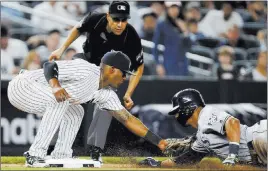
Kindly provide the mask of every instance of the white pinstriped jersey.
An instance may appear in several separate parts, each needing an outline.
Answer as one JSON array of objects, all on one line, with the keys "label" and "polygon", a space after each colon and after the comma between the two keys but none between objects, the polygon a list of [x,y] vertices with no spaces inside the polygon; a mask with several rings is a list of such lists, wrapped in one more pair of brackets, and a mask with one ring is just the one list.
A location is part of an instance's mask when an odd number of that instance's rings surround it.
[{"label": "white pinstriped jersey", "polygon": [[[67,92],[76,103],[76,104],[80,104],[88,102],[94,103],[98,104],[101,109],[114,110],[120,110],[124,108],[121,103],[117,95],[112,88],[107,88],[99,89],[100,71],[100,67],[90,63],[82,59],[74,59],[76,60],[60,61],[56,61],[59,70],[58,72],[59,74],[58,79],[61,85]],[[29,79],[37,82],[51,89],[45,78],[43,68],[38,70],[30,71],[24,73],[25,77]]]},{"label": "white pinstriped jersey", "polygon": [[[229,142],[226,136],[226,133],[224,129],[224,126],[228,118],[232,116],[229,114],[216,108],[209,106],[205,106],[201,111],[199,115],[198,122],[197,140],[193,143],[192,149],[199,152],[212,152],[219,156],[223,158],[227,157],[229,153]],[[239,160],[244,161],[251,161],[251,158],[247,144],[246,133],[246,131],[248,127],[245,125],[240,124],[240,140],[239,155],[238,153]]]}]

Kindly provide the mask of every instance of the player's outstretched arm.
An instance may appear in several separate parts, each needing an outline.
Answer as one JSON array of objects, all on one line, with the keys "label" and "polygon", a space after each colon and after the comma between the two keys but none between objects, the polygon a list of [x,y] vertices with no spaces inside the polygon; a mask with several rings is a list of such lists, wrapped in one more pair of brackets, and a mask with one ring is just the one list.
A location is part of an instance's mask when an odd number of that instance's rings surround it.
[{"label": "player's outstretched arm", "polygon": [[225,129],[227,138],[229,141],[229,154],[227,158],[223,161],[223,164],[233,165],[238,161],[237,158],[238,153],[239,149],[240,137],[240,121],[237,119],[233,117],[229,117],[225,124]]},{"label": "player's outstretched arm", "polygon": [[162,138],[155,134],[150,131],[140,120],[129,113],[126,109],[121,109],[123,110],[111,111],[110,109],[109,113],[125,126],[127,128],[136,135],[141,137],[158,146],[162,152],[166,147],[167,143]]}]

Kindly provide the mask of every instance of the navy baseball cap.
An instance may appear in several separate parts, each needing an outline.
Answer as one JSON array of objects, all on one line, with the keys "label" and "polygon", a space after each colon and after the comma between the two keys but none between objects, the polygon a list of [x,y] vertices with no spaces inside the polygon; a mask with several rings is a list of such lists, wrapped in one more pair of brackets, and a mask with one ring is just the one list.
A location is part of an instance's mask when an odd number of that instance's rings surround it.
[{"label": "navy baseball cap", "polygon": [[120,51],[110,51],[112,52],[108,52],[102,57],[101,62],[102,63],[116,68],[122,71],[131,75],[135,75],[134,73],[130,71],[131,63],[131,62],[128,56]]},{"label": "navy baseball cap", "polygon": [[126,1],[112,1],[112,2],[109,7],[109,13],[112,18],[128,18],[129,20],[130,16],[130,6],[128,2]]}]

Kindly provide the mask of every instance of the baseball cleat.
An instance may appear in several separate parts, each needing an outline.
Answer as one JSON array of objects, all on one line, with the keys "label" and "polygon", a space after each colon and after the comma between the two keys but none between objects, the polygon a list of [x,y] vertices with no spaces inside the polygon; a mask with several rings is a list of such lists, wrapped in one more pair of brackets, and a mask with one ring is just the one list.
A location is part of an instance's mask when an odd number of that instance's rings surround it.
[{"label": "baseball cleat", "polygon": [[95,146],[91,146],[90,149],[90,156],[93,161],[99,161],[102,165],[103,163],[103,161],[101,155],[102,157],[102,154],[103,150],[99,147]]},{"label": "baseball cleat", "polygon": [[45,160],[39,157],[35,156],[32,156],[28,153],[30,152],[26,152],[22,155],[24,155],[26,159],[25,166],[28,167],[35,167],[37,168],[42,167],[40,168],[44,167],[48,167],[48,166],[45,161]]}]

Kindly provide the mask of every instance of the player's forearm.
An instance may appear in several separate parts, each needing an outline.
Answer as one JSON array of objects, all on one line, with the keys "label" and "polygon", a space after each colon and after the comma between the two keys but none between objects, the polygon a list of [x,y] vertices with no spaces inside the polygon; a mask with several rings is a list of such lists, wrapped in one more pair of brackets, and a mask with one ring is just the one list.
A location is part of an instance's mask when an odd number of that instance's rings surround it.
[{"label": "player's forearm", "polygon": [[137,75],[132,75],[130,78],[128,88],[125,94],[131,97],[134,92],[134,91],[138,84],[143,74],[144,68],[144,64],[143,64],[141,65],[140,65],[135,73]]},{"label": "player's forearm", "polygon": [[142,137],[146,137],[145,136],[148,131],[148,128],[138,119],[129,113],[126,109],[121,109],[123,110],[115,111],[109,111],[112,115],[114,117],[120,122],[127,128],[132,132],[138,136]]},{"label": "player's forearm", "polygon": [[138,136],[143,137],[145,137],[146,133],[147,135],[148,129],[140,120],[135,117],[131,115],[128,120],[124,121],[122,124],[132,132]]},{"label": "player's forearm", "polygon": [[126,128],[127,128],[136,135],[141,137],[148,141],[157,146],[162,150],[164,150],[166,146],[164,140],[160,137],[149,130],[140,120],[135,117],[131,115],[131,117],[123,123]]},{"label": "player's forearm", "polygon": [[229,153],[232,154],[238,155],[240,139],[240,121],[237,119],[233,117],[231,117],[226,121],[225,126],[226,134],[227,138],[229,141]]},{"label": "player's forearm", "polygon": [[164,150],[166,146],[166,142],[161,138],[150,131],[140,120],[133,116],[125,109],[117,111],[109,111],[109,113],[125,126],[127,128],[136,135],[145,139],[153,144],[157,145],[161,150]]},{"label": "player's forearm", "polygon": [[69,34],[66,40],[61,47],[61,48],[64,52],[76,39],[80,36],[80,34],[76,27],[73,27],[73,28]]},{"label": "player's forearm", "polygon": [[57,88],[61,87],[60,83],[59,83],[58,79],[54,78],[53,78],[49,80],[49,84],[51,88]]},{"label": "player's forearm", "polygon": [[226,121],[225,126],[225,127],[227,138],[229,141],[230,142],[235,142],[239,143],[240,141],[240,121],[237,119],[233,117],[231,117]]}]

